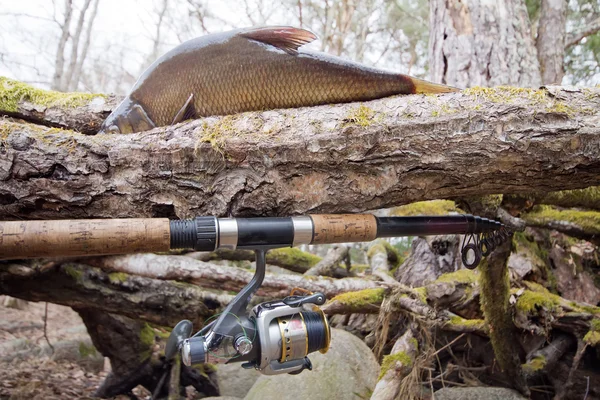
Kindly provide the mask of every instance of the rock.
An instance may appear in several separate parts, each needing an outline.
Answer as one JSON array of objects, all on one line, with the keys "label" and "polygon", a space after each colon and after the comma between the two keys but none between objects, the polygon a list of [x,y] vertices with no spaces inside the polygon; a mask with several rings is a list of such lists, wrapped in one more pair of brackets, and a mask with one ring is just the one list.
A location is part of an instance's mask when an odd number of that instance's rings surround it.
[{"label": "rock", "polygon": [[447,388],[441,389],[435,392],[435,399],[438,400],[525,400],[527,399],[512,389],[496,387],[468,387],[460,388],[456,387],[454,388]]},{"label": "rock", "polygon": [[256,382],[244,400],[280,400],[284,398],[309,399],[355,399],[368,398],[376,383],[380,367],[370,349],[360,339],[345,331],[337,329],[332,329],[332,336],[331,347],[326,355],[316,352],[309,355],[313,366],[313,371],[304,371],[298,375],[287,375],[261,376]]},{"label": "rock", "polygon": [[217,379],[221,395],[239,398],[243,398],[261,375],[260,372],[253,369],[245,369],[241,367],[241,363],[234,363],[230,364],[217,364]]}]

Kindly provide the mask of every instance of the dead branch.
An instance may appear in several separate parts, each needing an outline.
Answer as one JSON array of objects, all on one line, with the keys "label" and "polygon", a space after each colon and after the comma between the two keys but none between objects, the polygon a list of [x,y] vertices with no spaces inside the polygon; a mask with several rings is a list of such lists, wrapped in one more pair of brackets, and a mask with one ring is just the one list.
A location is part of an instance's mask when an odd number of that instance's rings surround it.
[{"label": "dead branch", "polygon": [[305,276],[332,276],[335,269],[343,260],[348,258],[349,250],[348,246],[340,245],[336,245],[331,248],[323,259],[304,273]]},{"label": "dead branch", "polygon": [[193,285],[124,274],[112,274],[80,264],[65,263],[44,272],[37,268],[31,268],[32,274],[26,277],[15,274],[5,264],[0,264],[0,293],[32,301],[45,301],[72,307],[87,307],[147,321],[164,326],[173,326],[183,317],[190,319],[197,324],[202,323],[203,319],[213,315],[232,300],[233,296],[222,293],[212,293]]},{"label": "dead branch", "polygon": [[[199,285],[204,288],[231,291],[238,291],[251,280],[253,273],[239,268],[222,266],[195,260],[188,257],[178,256],[164,256],[152,254],[138,254],[125,256],[107,257],[86,259],[86,263],[100,268],[106,271],[119,272],[156,279],[182,281]],[[256,294],[276,298],[280,298],[289,295],[292,288],[296,287],[308,290],[312,292],[322,292],[328,297],[332,297],[341,293],[365,289],[382,287],[381,283],[358,278],[335,279],[324,277],[313,277],[309,278],[298,275],[275,275],[267,274],[262,285]]]}]

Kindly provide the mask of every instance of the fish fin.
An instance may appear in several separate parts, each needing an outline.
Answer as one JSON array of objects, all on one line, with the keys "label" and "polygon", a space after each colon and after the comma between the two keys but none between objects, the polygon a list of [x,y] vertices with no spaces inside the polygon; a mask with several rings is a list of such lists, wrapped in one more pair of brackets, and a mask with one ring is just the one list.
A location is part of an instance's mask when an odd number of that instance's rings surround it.
[{"label": "fish fin", "polygon": [[307,30],[297,28],[280,26],[281,27],[269,27],[253,29],[240,34],[241,36],[277,47],[282,50],[291,55],[296,55],[299,47],[303,45],[311,42],[317,39],[317,36],[311,32]]},{"label": "fish fin", "polygon": [[193,92],[188,98],[183,106],[178,112],[174,118],[171,124],[172,125],[176,124],[183,121],[196,118],[197,114],[194,106],[193,99]]},{"label": "fish fin", "polygon": [[414,93],[419,94],[427,93],[428,94],[447,93],[460,91],[461,89],[441,84],[438,84],[412,77],[409,77],[412,82],[414,86]]},{"label": "fish fin", "polygon": [[[155,123],[151,119],[147,114],[143,107],[138,104],[134,104],[131,109],[128,115],[128,119],[134,132],[138,132],[152,129],[156,127]],[[125,131],[120,133],[126,133]]]}]

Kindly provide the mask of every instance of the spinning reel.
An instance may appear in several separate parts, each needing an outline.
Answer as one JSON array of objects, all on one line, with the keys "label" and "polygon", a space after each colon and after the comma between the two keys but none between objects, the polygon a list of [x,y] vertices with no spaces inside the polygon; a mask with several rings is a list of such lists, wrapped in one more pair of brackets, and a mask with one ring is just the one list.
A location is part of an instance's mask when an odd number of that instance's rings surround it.
[{"label": "spinning reel", "polygon": [[296,375],[306,369],[312,370],[312,365],[307,355],[315,351],[328,352],[330,341],[330,327],[325,315],[319,306],[325,304],[326,298],[321,292],[307,295],[291,295],[281,300],[264,302],[247,311],[250,300],[263,281],[266,267],[265,256],[266,249],[256,250],[256,272],[249,284],[241,290],[235,298],[217,318],[193,336],[189,337],[192,331],[192,323],[187,320],[180,321],[173,330],[168,340],[165,351],[167,359],[172,358],[180,349],[183,363],[188,366],[203,363],[219,363],[242,362],[242,368],[254,368],[266,375],[287,373]]}]

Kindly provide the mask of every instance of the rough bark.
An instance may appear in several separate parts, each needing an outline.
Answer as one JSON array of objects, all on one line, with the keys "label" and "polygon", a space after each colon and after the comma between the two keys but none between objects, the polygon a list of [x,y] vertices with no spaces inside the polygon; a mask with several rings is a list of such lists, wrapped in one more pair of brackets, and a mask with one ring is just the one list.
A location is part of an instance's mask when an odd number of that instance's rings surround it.
[{"label": "rough bark", "polygon": [[537,54],[540,66],[542,84],[546,85],[551,84],[560,84],[564,75],[564,68],[563,68],[565,49],[566,24],[567,8],[568,2],[564,0],[541,0],[540,18],[536,42]]},{"label": "rough bark", "polygon": [[472,0],[431,0],[430,5],[429,68],[430,76],[433,81],[460,87],[511,85],[525,87],[538,87],[541,81],[535,46],[531,37],[528,15],[524,1],[520,0],[488,1]]},{"label": "rough bark", "polygon": [[438,96],[406,96],[373,101],[361,107],[353,104],[253,113],[194,121],[182,125],[129,135],[88,137],[68,132],[47,131],[31,125],[0,121],[5,151],[0,166],[1,218],[32,218],[168,216],[187,217],[200,214],[273,215],[313,212],[352,212],[387,207],[418,200],[499,193],[517,193],[580,188],[600,184],[600,129],[597,115],[600,108],[600,90],[562,91],[562,100],[550,96],[544,91],[505,89]]},{"label": "rough bark", "polygon": [[120,274],[111,274],[79,264],[65,263],[59,266],[55,265],[47,267],[33,261],[30,267],[7,264],[0,265],[0,293],[32,301],[45,301],[77,308],[85,308],[120,314],[132,318],[139,319],[163,326],[173,326],[183,318],[191,319],[198,327],[208,317],[213,315],[233,299],[233,296],[222,293],[211,293],[196,286],[181,283]]}]

